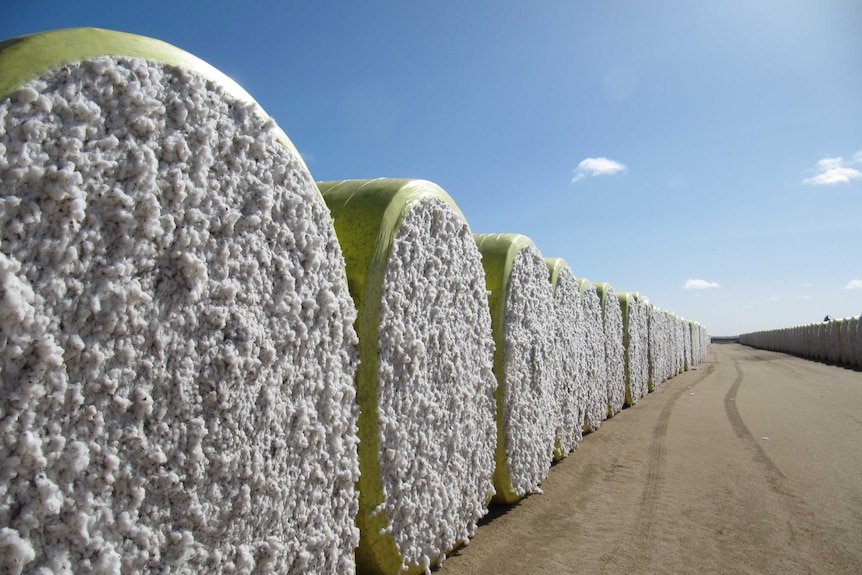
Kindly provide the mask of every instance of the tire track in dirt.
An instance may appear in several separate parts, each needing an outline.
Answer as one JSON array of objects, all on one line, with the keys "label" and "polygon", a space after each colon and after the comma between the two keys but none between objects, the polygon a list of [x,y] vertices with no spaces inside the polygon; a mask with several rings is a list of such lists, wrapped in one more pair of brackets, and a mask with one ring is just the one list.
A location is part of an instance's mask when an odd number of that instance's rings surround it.
[{"label": "tire track in dirt", "polygon": [[[773,461],[761,444],[754,437],[738,411],[736,399],[739,390],[746,379],[739,360],[734,358],[734,367],[736,371],[736,378],[724,398],[725,410],[729,421],[738,438],[753,448],[755,462],[761,466],[767,483],[771,491],[778,495],[790,517],[786,521],[791,546],[816,547],[815,554],[821,554],[820,560],[812,563],[801,561],[810,573],[821,572],[839,572],[839,563],[853,560],[830,541],[822,537],[822,530],[815,526],[819,525],[818,517],[809,507],[804,499],[796,494],[786,485],[787,477]],[[833,563],[839,557],[844,559]]]},{"label": "tire track in dirt", "polygon": [[617,538],[612,550],[601,557],[601,561],[605,566],[601,572],[606,573],[628,572],[649,566],[651,562],[652,546],[651,536],[654,531],[656,513],[658,508],[659,496],[664,480],[665,454],[665,441],[671,416],[678,400],[687,392],[713,374],[715,370],[715,364],[704,361],[700,364],[703,372],[690,382],[673,390],[661,412],[653,429],[652,438],[648,453],[646,480],[640,497],[635,521],[622,537]]},{"label": "tire track in dirt", "polygon": [[738,359],[734,359],[734,367],[736,371],[736,378],[724,398],[725,411],[733,429],[737,436],[755,449],[755,459],[766,469],[766,477],[772,490],[782,495],[792,496],[784,485],[785,476],[768,455],[760,443],[756,441],[739,413],[736,404],[736,397],[739,389],[744,380],[744,375]]}]

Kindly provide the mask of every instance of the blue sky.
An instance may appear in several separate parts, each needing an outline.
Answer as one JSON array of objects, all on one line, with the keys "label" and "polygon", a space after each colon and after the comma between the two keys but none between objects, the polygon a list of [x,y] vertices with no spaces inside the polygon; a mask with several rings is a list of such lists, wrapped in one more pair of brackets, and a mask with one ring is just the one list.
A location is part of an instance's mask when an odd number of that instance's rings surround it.
[{"label": "blue sky", "polygon": [[189,51],[233,77],[273,116],[305,157],[317,180],[389,176],[423,178],[439,183],[459,204],[474,232],[517,232],[530,236],[546,257],[564,257],[578,276],[611,283],[617,291],[639,291],[660,307],[701,323],[718,336],[862,314],[862,1],[574,1],[298,2],[290,1],[52,2],[33,0],[5,4],[0,22],[0,38],[64,27],[97,26],[155,37]]}]

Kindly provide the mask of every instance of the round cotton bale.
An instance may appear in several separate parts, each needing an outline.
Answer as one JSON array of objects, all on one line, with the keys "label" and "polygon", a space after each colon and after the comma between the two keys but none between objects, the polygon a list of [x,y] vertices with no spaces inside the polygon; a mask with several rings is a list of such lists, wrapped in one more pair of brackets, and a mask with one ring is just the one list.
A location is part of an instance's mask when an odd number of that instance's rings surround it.
[{"label": "round cotton bale", "polygon": [[811,359],[816,359],[818,356],[819,342],[819,324],[808,324],[805,328],[807,338],[807,345],[802,356]]},{"label": "round cotton bale", "polygon": [[862,339],[862,333],[859,328],[860,318],[858,317],[853,317],[848,320],[849,348],[849,358],[848,365],[852,367],[862,367]]},{"label": "round cotton bale", "polygon": [[581,294],[582,308],[581,317],[584,341],[585,395],[585,406],[584,431],[591,432],[599,429],[603,421],[607,416],[607,390],[608,380],[604,325],[601,302],[594,284],[587,279],[579,279],[579,289]]},{"label": "round cotton bale", "polygon": [[667,312],[656,306],[651,306],[649,325],[650,338],[651,384],[650,391],[653,391],[671,376],[671,340],[670,319]]},{"label": "round cotton bale", "polygon": [[673,377],[674,352],[673,339],[673,329],[671,314],[666,310],[660,310],[661,323],[661,330],[660,334],[662,341],[661,349],[662,359],[661,373],[660,382],[664,382]]},{"label": "round cotton bale", "polygon": [[680,318],[680,328],[682,331],[683,359],[683,371],[687,371],[693,367],[694,367],[694,360],[692,356],[691,326],[691,322],[686,319]]},{"label": "round cotton bale", "polygon": [[851,365],[857,368],[862,368],[862,317],[851,318],[851,326],[850,331],[853,343],[852,346],[852,350]]},{"label": "round cotton bale", "polygon": [[686,352],[685,345],[685,329],[684,331],[685,320],[677,315],[673,314],[673,328],[675,360],[673,376],[679,375],[685,371]]},{"label": "round cotton bale", "polygon": [[825,331],[825,359],[832,363],[839,363],[840,359],[840,320],[832,320],[824,323]]},{"label": "round cotton bale", "polygon": [[648,393],[648,384],[649,376],[648,367],[649,363],[647,355],[648,353],[647,324],[644,304],[637,293],[621,292],[617,294],[623,319],[623,341],[625,353],[625,404],[629,406],[634,405],[641,398]]},{"label": "round cotton bale", "polygon": [[820,361],[824,361],[828,360],[829,354],[829,350],[828,343],[829,339],[828,334],[828,322],[823,322],[816,325],[815,334],[816,341],[815,354],[814,358]]},{"label": "round cotton bale", "polygon": [[475,237],[486,273],[488,296],[495,342],[494,369],[498,384],[496,398],[497,447],[495,455],[496,467],[494,473],[495,503],[514,503],[529,493],[541,493],[539,485],[546,478],[552,460],[555,434],[555,422],[552,415],[555,398],[553,363],[546,362],[553,354],[552,344],[554,335],[553,295],[548,277],[548,268],[533,242],[525,236],[517,234],[477,234]]},{"label": "round cotton bale", "polygon": [[568,264],[562,258],[546,258],[554,297],[554,318],[556,325],[554,343],[554,359],[558,362],[556,380],[556,421],[555,459],[560,460],[576,449],[582,437],[585,408],[585,379],[583,335],[581,316],[582,311],[580,290],[577,280]]},{"label": "round cotton bale", "polygon": [[613,288],[609,283],[604,282],[595,284],[601,305],[606,355],[607,382],[606,395],[606,402],[607,416],[611,417],[621,411],[625,403],[626,391],[624,334],[623,319],[619,301]]},{"label": "round cotton bale", "polygon": [[446,192],[431,182],[401,178],[317,183],[331,211],[345,257],[350,289],[357,306],[360,364],[356,378],[359,403],[360,503],[358,519],[361,535],[356,557],[358,570],[367,573],[422,572],[444,559],[446,553],[474,534],[477,521],[486,514],[492,483],[496,437],[493,362],[494,345],[481,256],[463,215]]},{"label": "round cotton bale", "polygon": [[702,360],[704,351],[700,324],[694,321],[690,323],[692,342],[692,356],[695,368]]},{"label": "round cotton bale", "polygon": [[244,90],[199,59],[157,40],[96,29],[70,29],[14,39],[0,44],[0,206],[0,424],[4,440],[0,445],[0,525],[5,546],[0,556],[0,571],[103,573],[169,571],[208,573],[290,572],[325,573],[352,571],[356,529],[358,461],[353,379],[356,367],[354,317],[341,254],[326,208],[305,165],[283,133]]},{"label": "round cotton bale", "polygon": [[850,318],[845,318],[837,320],[837,328],[839,344],[838,361],[840,364],[849,365],[850,352],[849,354],[850,339],[848,331]]}]

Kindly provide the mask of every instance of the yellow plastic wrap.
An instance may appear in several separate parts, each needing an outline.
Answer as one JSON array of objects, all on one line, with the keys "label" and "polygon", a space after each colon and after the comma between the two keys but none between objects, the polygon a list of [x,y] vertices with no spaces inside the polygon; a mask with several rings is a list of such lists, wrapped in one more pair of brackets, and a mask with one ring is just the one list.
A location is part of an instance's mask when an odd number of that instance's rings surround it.
[{"label": "yellow plastic wrap", "polygon": [[[0,99],[10,95],[29,81],[51,70],[73,63],[105,56],[140,58],[192,71],[217,84],[240,101],[260,107],[247,91],[229,77],[201,59],[165,42],[144,36],[96,28],[67,28],[13,38],[0,43]],[[277,139],[291,151],[307,170],[301,156],[284,132],[277,128]]]},{"label": "yellow plastic wrap", "polygon": [[403,560],[393,536],[387,529],[389,522],[383,505],[384,497],[380,465],[378,393],[378,343],[383,283],[395,235],[411,203],[431,199],[441,200],[450,206],[463,218],[462,214],[450,196],[436,184],[422,180],[380,178],[382,179],[317,182],[318,187],[333,216],[335,230],[345,258],[349,289],[357,309],[356,331],[359,337],[359,366],[357,372],[357,398],[360,408],[358,424],[360,469],[358,526],[360,530],[360,544],[356,553],[357,571],[363,573],[421,573],[424,566],[412,565],[402,572]]},{"label": "yellow plastic wrap", "polygon": [[505,367],[504,354],[506,305],[513,263],[519,251],[529,246],[536,246],[531,239],[521,234],[474,234],[482,256],[491,313],[493,334],[495,343],[494,370],[498,383],[495,397],[497,404],[496,420],[497,428],[497,445],[495,453],[496,466],[493,479],[496,492],[493,498],[493,502],[511,504],[523,498],[515,492],[512,486],[506,453],[504,423],[503,415],[504,411]]}]

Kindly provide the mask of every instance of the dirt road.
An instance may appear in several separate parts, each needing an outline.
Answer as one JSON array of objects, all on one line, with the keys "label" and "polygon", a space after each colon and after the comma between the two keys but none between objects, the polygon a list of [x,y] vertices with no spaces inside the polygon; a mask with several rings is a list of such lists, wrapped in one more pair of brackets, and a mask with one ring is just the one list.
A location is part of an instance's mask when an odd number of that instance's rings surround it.
[{"label": "dirt road", "polygon": [[513,506],[493,509],[470,544],[449,558],[438,571],[441,575],[471,574],[622,573],[719,573],[723,574],[862,573],[862,373],[733,344],[713,345],[698,369],[673,378],[636,405],[605,422],[600,430],[586,437],[576,452],[554,467],[543,486],[545,494],[532,496]]}]

